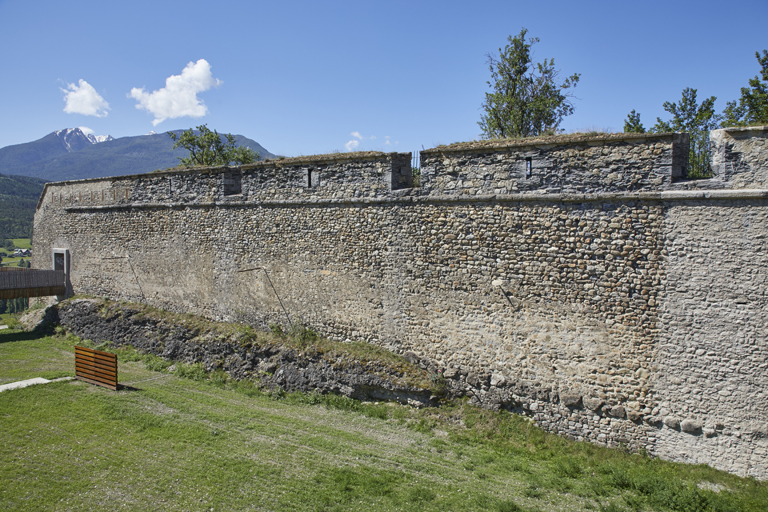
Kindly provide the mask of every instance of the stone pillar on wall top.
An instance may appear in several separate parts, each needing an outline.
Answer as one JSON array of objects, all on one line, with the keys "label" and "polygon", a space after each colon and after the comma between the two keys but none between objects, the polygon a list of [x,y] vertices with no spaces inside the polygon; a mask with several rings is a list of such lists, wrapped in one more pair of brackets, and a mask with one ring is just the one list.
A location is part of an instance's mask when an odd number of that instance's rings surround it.
[{"label": "stone pillar on wall top", "polygon": [[768,126],[752,126],[748,127],[733,127],[710,131],[712,169],[714,177],[728,184],[728,188],[747,189],[759,189],[768,188]]}]

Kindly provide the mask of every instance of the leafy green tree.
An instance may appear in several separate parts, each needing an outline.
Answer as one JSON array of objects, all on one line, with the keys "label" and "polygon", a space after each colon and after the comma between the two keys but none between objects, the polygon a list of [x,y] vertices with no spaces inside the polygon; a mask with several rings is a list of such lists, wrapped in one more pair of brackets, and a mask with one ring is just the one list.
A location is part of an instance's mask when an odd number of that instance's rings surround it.
[{"label": "leafy green tree", "polygon": [[[678,103],[665,102],[662,107],[673,116],[668,122],[657,117],[657,123],[647,131],[653,133],[686,132],[690,135],[689,163],[686,175],[690,178],[702,178],[711,176],[711,171],[709,149],[709,132],[719,126],[720,117],[715,111],[714,105],[716,97],[712,96],[704,100],[699,105],[697,97],[697,89],[684,88],[681,99]],[[643,134],[645,130],[640,120],[640,114],[632,110],[625,121],[624,132],[630,132],[637,131]]]},{"label": "leafy green tree", "polygon": [[682,93],[682,98],[678,103],[665,102],[662,107],[674,117],[668,121],[664,121],[659,118],[651,131],[656,133],[675,132],[686,132],[691,133],[716,129],[719,123],[719,117],[715,112],[714,105],[716,97],[712,96],[704,100],[699,105],[697,99],[697,89],[685,88]]},{"label": "leafy green tree", "polygon": [[749,80],[749,87],[741,87],[741,96],[738,102],[734,101],[727,103],[723,113],[722,127],[737,126],[764,125],[768,124],[768,50],[763,50],[762,57],[758,51],[755,55],[761,67],[762,80],[757,76]]},{"label": "leafy green tree", "polygon": [[640,114],[633,109],[628,115],[624,125],[623,133],[645,133],[646,131],[640,119]]},{"label": "leafy green tree", "polygon": [[536,136],[556,131],[564,117],[573,113],[574,107],[569,98],[574,97],[568,90],[577,85],[581,75],[577,73],[566,78],[562,83],[558,82],[559,71],[554,69],[554,58],[537,64],[532,63],[531,46],[539,41],[538,37],[526,40],[527,29],[523,28],[516,37],[508,36],[508,43],[502,51],[500,47],[498,59],[488,53],[488,63],[491,74],[491,80],[487,82],[493,92],[486,93],[485,101],[482,105],[483,111],[479,124],[484,138],[510,138]]},{"label": "leafy green tree", "polygon": [[189,156],[185,158],[179,158],[181,164],[188,167],[199,166],[227,166],[232,164],[239,165],[250,163],[260,160],[260,155],[247,147],[237,146],[235,138],[232,134],[224,134],[226,141],[225,143],[216,130],[212,131],[205,124],[197,127],[197,133],[191,129],[185,131],[180,135],[173,132],[166,132],[174,141],[173,149],[180,147],[189,150]]},{"label": "leafy green tree", "polygon": [[20,297],[21,298],[9,299],[7,300],[8,312],[12,314],[18,313],[22,312],[28,308],[28,298]]},{"label": "leafy green tree", "polygon": [[702,178],[711,176],[711,171],[709,147],[709,135],[710,131],[719,127],[720,117],[715,111],[714,104],[717,98],[713,96],[705,99],[699,104],[697,100],[697,89],[685,88],[682,93],[682,98],[678,103],[665,102],[662,107],[674,117],[668,121],[664,121],[657,117],[657,124],[649,131],[658,133],[671,132],[686,132],[690,134],[689,163],[687,173],[687,178]]}]

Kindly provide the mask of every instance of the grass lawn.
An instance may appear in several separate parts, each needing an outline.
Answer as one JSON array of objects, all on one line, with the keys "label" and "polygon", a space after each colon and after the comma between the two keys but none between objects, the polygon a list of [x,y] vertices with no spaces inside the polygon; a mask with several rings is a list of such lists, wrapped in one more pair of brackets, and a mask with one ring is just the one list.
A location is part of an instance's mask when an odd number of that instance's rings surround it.
[{"label": "grass lawn", "polygon": [[[177,373],[168,373],[168,362],[127,349],[118,351],[121,390],[116,392],[77,381],[47,384],[0,393],[0,510],[278,510],[444,511],[449,510],[533,511],[612,510],[759,511],[768,503],[768,485],[699,466],[685,466],[569,441],[542,432],[523,418],[476,409],[460,402],[444,408],[419,410],[397,405],[354,402],[343,397],[262,392],[247,383],[231,382],[222,373],[206,374],[193,370],[195,365],[176,365]],[[1,331],[0,336],[0,384],[35,377],[50,378],[73,375],[75,337],[44,337],[26,333]]]},{"label": "grass lawn", "polygon": [[31,239],[29,238],[22,238],[18,239],[11,239],[14,244],[16,248],[23,249],[30,249],[32,248],[31,243]]},{"label": "grass lawn", "polygon": [[32,259],[29,257],[3,257],[2,264],[2,266],[6,267],[11,266],[15,267],[18,266],[18,262],[23,259],[25,261],[29,261]]}]

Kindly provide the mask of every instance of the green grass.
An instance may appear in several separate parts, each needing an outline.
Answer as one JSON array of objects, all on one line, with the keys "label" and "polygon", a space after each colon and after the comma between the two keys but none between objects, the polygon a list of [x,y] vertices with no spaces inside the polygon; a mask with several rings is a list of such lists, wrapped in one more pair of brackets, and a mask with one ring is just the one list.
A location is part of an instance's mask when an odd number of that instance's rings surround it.
[{"label": "green grass", "polygon": [[[767,485],[719,472],[703,466],[685,466],[570,441],[544,433],[524,418],[477,409],[459,401],[438,409],[415,409],[386,403],[363,403],[339,396],[261,391],[251,382],[233,382],[220,372],[205,374],[198,365],[175,365],[173,374],[168,361],[127,348],[117,350],[122,390],[116,392],[77,381],[48,384],[0,393],[0,510],[383,510],[475,510],[506,511],[605,510],[758,511],[768,502]],[[48,378],[73,374],[73,345],[86,342],[71,336],[42,337],[24,332],[0,332],[0,383],[40,376]],[[703,481],[723,487],[719,494],[696,486]]]},{"label": "green grass", "polygon": [[11,239],[17,249],[30,249],[32,248],[31,243],[31,239],[29,238],[19,238],[15,239]]},{"label": "green grass", "polygon": [[29,261],[32,259],[29,257],[15,257],[17,258],[11,257],[3,257],[2,266],[6,266],[4,267],[11,266],[18,266],[18,262],[23,259],[25,261]]}]

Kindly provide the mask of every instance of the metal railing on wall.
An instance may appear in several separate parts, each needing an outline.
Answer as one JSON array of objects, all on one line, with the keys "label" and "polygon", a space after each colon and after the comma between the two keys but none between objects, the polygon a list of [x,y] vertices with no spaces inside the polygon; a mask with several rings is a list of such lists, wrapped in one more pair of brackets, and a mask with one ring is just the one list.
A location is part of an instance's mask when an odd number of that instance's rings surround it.
[{"label": "metal railing on wall", "polygon": [[421,187],[421,181],[420,154],[418,150],[412,152],[412,161],[411,165],[412,169],[412,187]]},{"label": "metal railing on wall", "polygon": [[420,154],[418,150],[412,152],[412,163],[411,165],[413,169],[420,169]]}]

